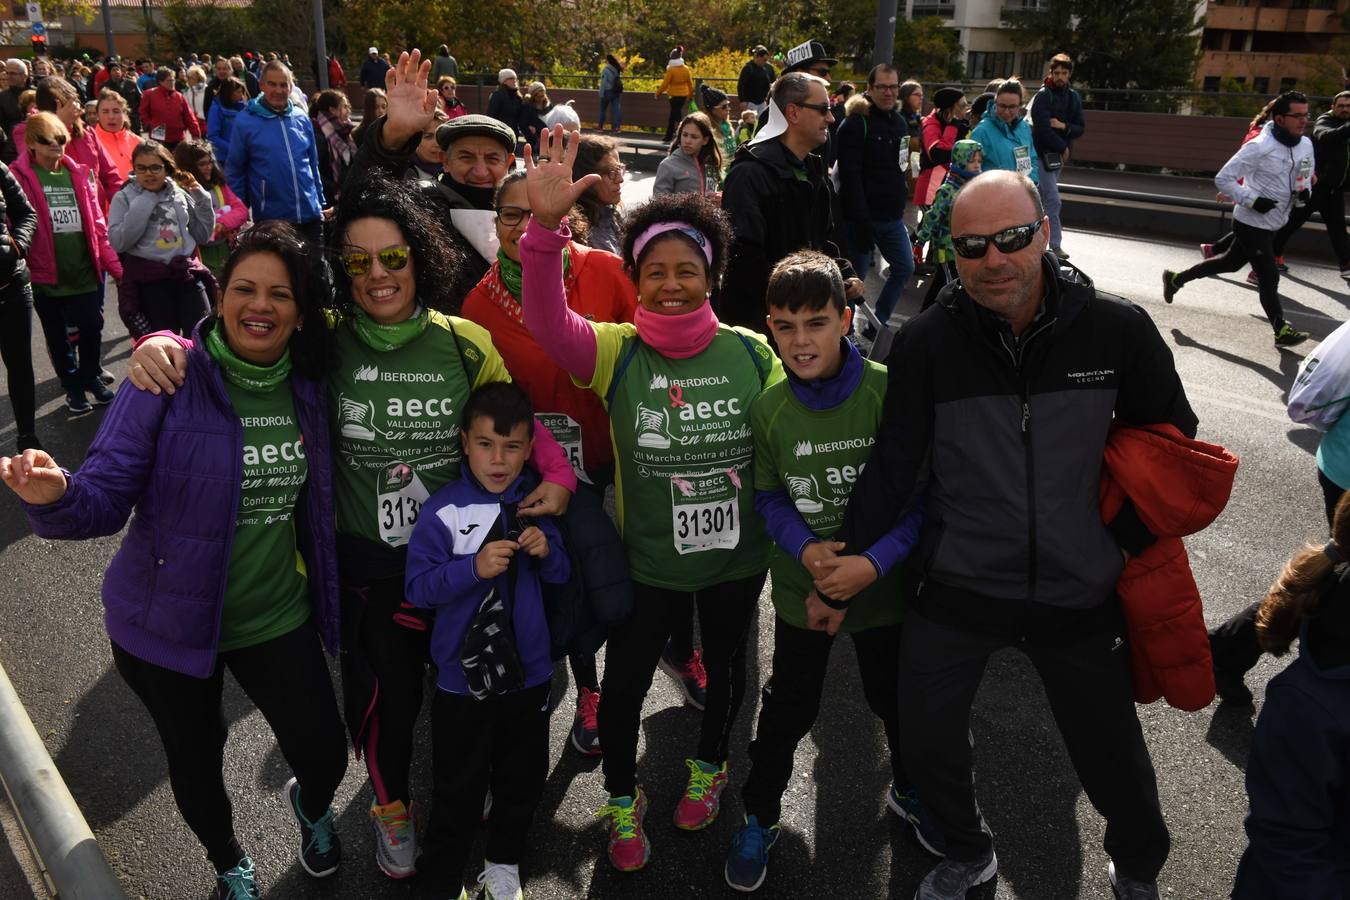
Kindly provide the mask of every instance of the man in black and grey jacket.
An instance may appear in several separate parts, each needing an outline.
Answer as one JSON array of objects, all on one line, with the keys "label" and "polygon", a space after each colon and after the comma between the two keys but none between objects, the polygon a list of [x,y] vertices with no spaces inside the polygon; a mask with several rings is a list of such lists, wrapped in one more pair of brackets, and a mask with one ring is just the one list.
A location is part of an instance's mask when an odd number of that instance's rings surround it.
[{"label": "man in black and grey jacket", "polygon": [[1097,495],[1108,431],[1114,418],[1139,425],[1169,422],[1191,437],[1197,424],[1164,339],[1140,307],[1096,290],[1088,277],[1047,253],[1048,226],[1035,185],[1024,176],[1002,171],[980,174],[958,194],[950,219],[960,279],[942,291],[935,305],[901,329],[888,358],[889,384],[876,446],[855,487],[840,537],[850,547],[866,547],[924,497],[929,521],[910,562],[910,586],[901,651],[901,718],[910,724],[904,762],[923,792],[923,803],[945,836],[946,860],[920,885],[918,900],[957,900],[998,870],[990,834],[983,829],[972,782],[972,752],[967,736],[970,709],[990,654],[1017,645],[1036,667],[1085,792],[1105,817],[1111,882],[1117,898],[1157,897],[1156,878],[1170,850],[1153,768],[1136,713],[1116,583],[1128,554],[1139,553],[1155,540],[1130,506],[1108,527],[1101,520]]}]

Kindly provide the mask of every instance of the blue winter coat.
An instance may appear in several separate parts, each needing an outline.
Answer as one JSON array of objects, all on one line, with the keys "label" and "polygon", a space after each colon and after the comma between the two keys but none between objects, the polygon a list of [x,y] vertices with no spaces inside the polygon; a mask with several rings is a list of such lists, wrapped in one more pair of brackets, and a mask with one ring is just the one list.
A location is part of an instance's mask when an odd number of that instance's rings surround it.
[{"label": "blue winter coat", "polygon": [[536,523],[548,539],[550,553],[541,560],[521,553],[513,594],[508,595],[508,572],[487,583],[478,577],[474,561],[493,525],[505,516],[503,504],[518,504],[540,480],[529,468],[501,495],[491,493],[478,484],[465,463],[460,478],[441,487],[421,509],[408,545],[405,591],[409,603],[436,611],[430,654],[437,669],[439,689],[458,694],[469,694],[460,659],[462,644],[480,603],[494,585],[503,596],[514,596],[512,619],[525,688],[547,682],[552,675],[551,644],[541,582],[563,584],[570,576],[570,561],[555,523],[548,517],[519,520],[522,529]]},{"label": "blue winter coat", "polygon": [[1270,681],[1254,733],[1246,775],[1250,807],[1245,823],[1249,844],[1240,861],[1231,898],[1239,900],[1350,900],[1350,665],[1320,669],[1308,648],[1308,624],[1305,620],[1298,659]]},{"label": "blue winter coat", "polygon": [[255,221],[277,218],[297,225],[318,221],[326,204],[323,192],[313,125],[303,109],[291,102],[284,113],[278,114],[265,105],[260,94],[248,102],[233,124],[225,168],[226,179],[231,189],[251,210]]},{"label": "blue winter coat", "polygon": [[220,99],[216,99],[208,111],[207,138],[213,146],[217,160],[228,161],[231,134],[236,117],[243,111],[245,104],[239,101],[236,105],[225,105]]},{"label": "blue winter coat", "polygon": [[[983,154],[982,172],[997,170],[1017,171],[1019,155],[1028,161],[1023,172],[1035,182],[1039,181],[1038,157],[1033,142],[1031,128],[1025,118],[1018,118],[1011,127],[998,118],[995,103],[991,103],[983,118],[968,137],[981,143]],[[1022,153],[1018,148],[1026,148]]]},{"label": "blue winter coat", "polygon": [[[35,534],[48,539],[81,539],[117,534],[131,517],[130,527],[104,578],[102,593],[107,633],[118,646],[144,661],[198,678],[207,677],[215,667],[228,570],[243,478],[243,427],[232,406],[217,364],[203,349],[191,349],[185,383],[172,395],[141,392],[125,381],[107,413],[78,473],[67,473],[68,492],[56,504],[23,506]],[[306,565],[310,598],[319,631],[330,652],[338,650],[340,623],[331,447],[325,386],[293,373],[290,380],[308,465],[308,478],[298,498],[294,521],[299,549]],[[203,347],[199,325],[194,346]]]}]

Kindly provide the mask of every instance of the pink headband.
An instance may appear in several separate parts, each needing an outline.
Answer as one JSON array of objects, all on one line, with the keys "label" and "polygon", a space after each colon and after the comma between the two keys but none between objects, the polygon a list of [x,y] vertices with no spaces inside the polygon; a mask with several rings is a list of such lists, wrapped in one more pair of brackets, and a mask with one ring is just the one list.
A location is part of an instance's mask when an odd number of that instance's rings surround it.
[{"label": "pink headband", "polygon": [[634,244],[634,262],[639,259],[645,246],[654,238],[663,233],[675,231],[683,234],[691,239],[702,251],[711,268],[713,255],[711,245],[705,235],[687,223],[675,221],[654,223],[639,235]]}]

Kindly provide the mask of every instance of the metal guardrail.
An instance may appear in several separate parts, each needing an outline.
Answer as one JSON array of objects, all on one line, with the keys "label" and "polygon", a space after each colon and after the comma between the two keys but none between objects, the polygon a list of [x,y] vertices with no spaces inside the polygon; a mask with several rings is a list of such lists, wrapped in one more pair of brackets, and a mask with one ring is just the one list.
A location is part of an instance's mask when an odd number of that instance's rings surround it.
[{"label": "metal guardrail", "polygon": [[[1231,214],[1235,204],[1228,202],[1166,195],[1087,185],[1076,185],[1069,183],[1059,183],[1059,192],[1103,199],[1142,203]],[[1314,212],[1308,221],[1322,222],[1320,212]]]},{"label": "metal guardrail", "polygon": [[66,900],[127,900],[127,896],[97,845],[94,836],[46,750],[4,670],[0,666],[0,778],[51,895]]}]

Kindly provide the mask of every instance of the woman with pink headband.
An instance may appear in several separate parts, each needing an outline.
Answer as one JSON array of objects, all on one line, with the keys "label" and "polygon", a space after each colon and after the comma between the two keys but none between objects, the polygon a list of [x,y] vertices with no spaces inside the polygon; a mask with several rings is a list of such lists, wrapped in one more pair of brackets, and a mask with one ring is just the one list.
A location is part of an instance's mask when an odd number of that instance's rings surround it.
[{"label": "woman with pink headband", "polygon": [[620,871],[640,870],[651,856],[643,825],[648,799],[636,782],[636,748],[642,704],[667,637],[697,603],[707,674],[707,697],[696,755],[685,761],[690,773],[684,794],[673,812],[676,827],[693,832],[714,822],[727,781],[727,743],[745,688],[745,646],[751,619],[764,583],[771,544],[754,509],[750,404],[762,389],[784,378],[781,363],[757,333],[720,324],[708,303],[731,241],[729,222],[718,208],[696,194],[656,196],[628,219],[622,254],[626,270],[638,288],[638,304],[632,324],[588,321],[566,306],[563,251],[571,235],[564,216],[599,175],[572,180],[575,141],[562,153],[563,131],[543,135],[541,151],[550,161],[537,163],[525,150],[526,187],[533,218],[520,241],[524,322],[548,355],[578,383],[600,395],[608,412],[615,459],[619,525],[633,577],[634,608],[630,619],[610,629],[598,725],[609,803],[599,812],[608,819],[610,861]]}]

